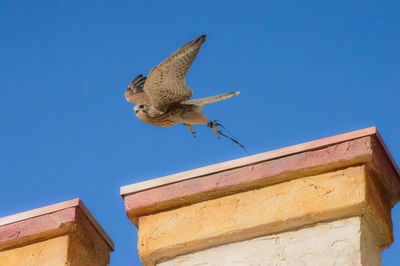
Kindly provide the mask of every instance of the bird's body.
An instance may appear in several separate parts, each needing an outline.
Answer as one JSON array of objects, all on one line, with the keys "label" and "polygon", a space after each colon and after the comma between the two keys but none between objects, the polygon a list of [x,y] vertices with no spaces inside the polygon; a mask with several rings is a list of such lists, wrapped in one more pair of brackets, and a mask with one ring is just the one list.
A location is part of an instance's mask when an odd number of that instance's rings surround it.
[{"label": "bird's body", "polygon": [[179,102],[171,104],[170,109],[166,112],[160,112],[157,110],[146,105],[142,104],[137,105],[134,109],[137,117],[142,121],[156,126],[165,127],[169,127],[181,123],[188,125],[199,124],[204,124],[208,123],[207,118],[204,114],[200,112],[204,105],[225,99],[233,96],[239,94],[236,92],[232,92],[234,93],[229,93],[205,98],[190,100],[183,102]]},{"label": "bird's body", "polygon": [[196,114],[198,114],[196,106],[192,105],[186,105],[177,103],[172,106],[168,112],[158,114],[154,114],[150,111],[146,111],[145,107],[137,108],[136,116],[142,121],[156,126],[163,127],[168,127],[173,126],[179,123],[192,124],[203,124],[203,121],[195,118]]},{"label": "bird's body", "polygon": [[125,92],[125,96],[128,101],[136,104],[134,110],[137,117],[142,121],[160,127],[169,127],[177,124],[182,123],[188,126],[193,135],[195,133],[191,125],[196,124],[206,124],[212,128],[217,134],[216,123],[208,122],[207,118],[204,114],[200,112],[205,105],[226,99],[239,94],[237,91],[209,97],[197,99],[190,99],[193,93],[187,86],[185,82],[185,77],[201,46],[206,39],[206,35],[202,35],[183,46],[157,66],[152,69],[147,78],[140,75],[132,80]]}]

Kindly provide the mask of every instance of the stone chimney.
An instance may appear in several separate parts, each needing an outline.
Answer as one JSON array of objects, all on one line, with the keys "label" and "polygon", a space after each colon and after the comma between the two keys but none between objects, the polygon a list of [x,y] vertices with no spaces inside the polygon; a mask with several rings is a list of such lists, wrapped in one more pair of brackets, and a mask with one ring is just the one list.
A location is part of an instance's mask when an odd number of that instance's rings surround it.
[{"label": "stone chimney", "polygon": [[391,209],[400,199],[399,170],[376,129],[372,127],[365,129],[242,158],[122,187],[121,194],[124,200],[127,216],[138,228],[138,246],[140,258],[145,265],[353,265],[381,265],[381,250],[389,247],[393,241]]},{"label": "stone chimney", "polygon": [[72,200],[13,215],[2,218],[0,218],[0,265],[50,265],[64,265],[79,266],[83,265],[92,266],[100,266],[109,264],[110,257],[110,253],[114,248],[114,244],[88,210],[80,199]]}]

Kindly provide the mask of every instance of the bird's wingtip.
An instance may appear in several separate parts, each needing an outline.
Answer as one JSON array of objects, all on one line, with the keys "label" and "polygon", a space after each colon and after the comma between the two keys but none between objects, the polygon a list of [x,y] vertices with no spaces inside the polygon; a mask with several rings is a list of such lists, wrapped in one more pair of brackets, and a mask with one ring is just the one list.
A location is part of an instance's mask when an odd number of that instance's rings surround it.
[{"label": "bird's wingtip", "polygon": [[196,39],[199,40],[202,42],[202,43],[206,41],[206,39],[207,35],[205,34],[202,35]]}]

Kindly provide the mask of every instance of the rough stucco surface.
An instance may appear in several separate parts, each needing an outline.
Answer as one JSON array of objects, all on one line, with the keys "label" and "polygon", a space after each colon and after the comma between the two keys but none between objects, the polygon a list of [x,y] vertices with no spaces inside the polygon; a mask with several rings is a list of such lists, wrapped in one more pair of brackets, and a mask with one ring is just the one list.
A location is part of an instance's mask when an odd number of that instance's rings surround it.
[{"label": "rough stucco surface", "polygon": [[[311,227],[256,238],[239,242],[224,245],[193,253],[186,255],[179,256],[168,261],[157,264],[158,266],[213,265],[321,265],[327,266],[332,265],[380,265],[380,249],[374,243],[368,224],[364,221],[362,217],[353,217],[335,221],[317,224]],[[363,241],[361,245],[361,237]]]},{"label": "rough stucco surface", "polygon": [[55,238],[19,247],[7,250],[1,251],[0,254],[0,266],[22,265],[27,266],[41,265],[42,266],[55,266],[68,265],[68,261],[67,254],[69,238],[68,236],[60,236]]},{"label": "rough stucco surface", "polygon": [[363,165],[333,172],[297,179],[256,190],[249,191],[194,204],[177,209],[171,210],[140,218],[138,249],[143,263],[150,265],[155,262],[180,255],[223,244],[240,241],[264,235],[290,230],[311,224],[341,217],[355,216],[360,213],[365,200],[365,173]]},{"label": "rough stucco surface", "polygon": [[135,224],[138,217],[167,209],[174,208],[191,203],[197,202],[219,197],[222,195],[232,194],[289,180],[295,179],[299,177],[313,175],[362,163],[370,160],[372,152],[373,141],[371,137],[366,137],[321,148],[317,150],[304,151],[300,153],[291,154],[287,156],[274,158],[254,164],[249,160],[243,165],[238,165],[232,169],[228,169],[221,172],[209,173],[204,176],[162,186],[156,186],[151,189],[128,195],[124,197],[126,209],[128,215]]},{"label": "rough stucco surface", "polygon": [[[236,264],[257,265],[380,265],[380,250],[389,247],[393,240],[390,210],[400,197],[399,171],[375,128],[365,131],[355,132],[286,148],[169,176],[159,179],[121,188],[121,194],[124,198],[127,215],[138,228],[138,248],[141,261],[146,265],[151,266],[171,260],[172,265],[232,265]],[[307,232],[308,228],[319,223],[315,232],[308,232],[309,236],[291,237],[281,232]],[[354,223],[328,225],[334,221],[345,221],[349,217],[358,217]],[[220,247],[229,247],[227,253]],[[209,255],[210,261],[201,260]],[[196,260],[195,254],[202,254]],[[320,227],[326,222],[328,227]],[[247,252],[251,255],[241,255]]]},{"label": "rough stucco surface", "polygon": [[379,243],[379,242],[376,237],[377,235],[377,230],[372,230],[372,228],[376,229],[368,223],[366,219],[362,219],[361,222],[362,223],[361,228],[361,261],[363,266],[381,265],[381,252],[383,248],[380,248],[377,243]]},{"label": "rough stucco surface", "polygon": [[113,245],[112,240],[110,245],[89,219],[86,211],[77,206],[52,212],[4,225],[0,226],[0,266],[19,265],[44,265],[95,266],[108,265],[110,260],[109,255]]}]

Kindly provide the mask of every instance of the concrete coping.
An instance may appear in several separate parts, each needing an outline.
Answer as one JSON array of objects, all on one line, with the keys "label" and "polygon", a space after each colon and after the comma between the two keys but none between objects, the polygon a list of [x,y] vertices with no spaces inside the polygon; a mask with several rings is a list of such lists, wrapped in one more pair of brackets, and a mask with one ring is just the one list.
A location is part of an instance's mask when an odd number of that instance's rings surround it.
[{"label": "concrete coping", "polygon": [[142,182],[121,187],[120,193],[125,202],[126,213],[133,223],[137,226],[139,217],[207,200],[254,189],[298,178],[307,175],[313,175],[357,165],[364,164],[380,175],[380,181],[385,188],[387,197],[393,206],[400,198],[400,171],[375,126],[368,128],[283,148],[237,159]]},{"label": "concrete coping", "polygon": [[261,162],[308,151],[332,145],[367,136],[376,136],[383,148],[398,176],[400,176],[400,171],[398,167],[382,139],[378,131],[375,126],[343,134],[312,141],[279,149],[224,162],[183,172],[149,180],[142,182],[124,186],[120,188],[120,195],[124,197],[132,194],[162,186],[208,175],[248,165],[256,164]]},{"label": "concrete coping", "polygon": [[[93,216],[84,204],[79,198],[43,207],[23,212],[0,218],[0,248],[2,243],[22,237],[27,237],[44,232],[45,231],[56,230],[63,227],[63,224],[70,222],[75,222],[76,216],[76,212],[72,215],[66,215],[63,211],[70,209],[80,209],[85,216],[111,249],[111,251],[114,250],[114,243]],[[18,224],[19,223],[25,223],[28,228],[23,233],[18,229],[18,234],[10,234],[6,232],[14,231],[9,228],[14,224]],[[40,226],[30,226],[35,224],[39,222]],[[4,233],[1,229],[2,227],[6,229]]]}]

